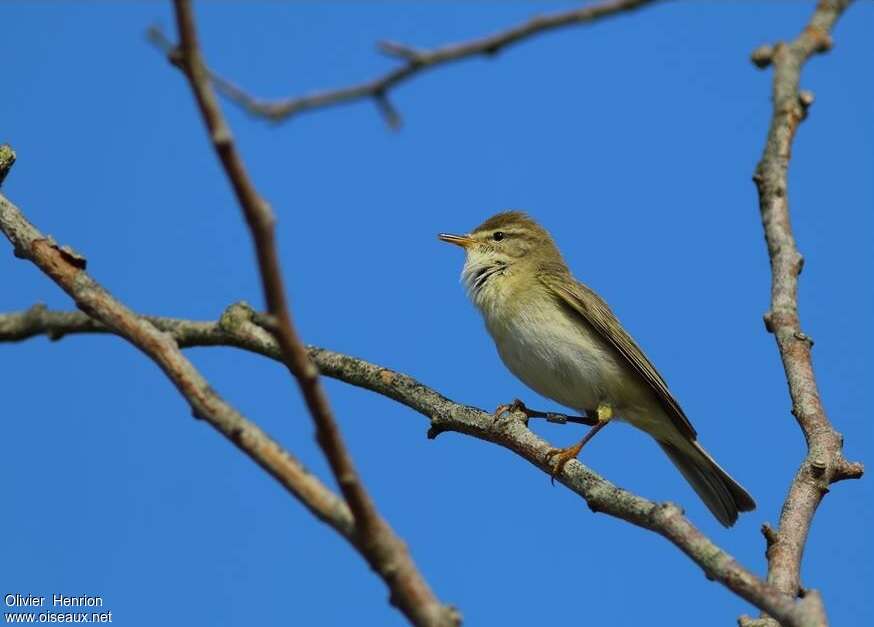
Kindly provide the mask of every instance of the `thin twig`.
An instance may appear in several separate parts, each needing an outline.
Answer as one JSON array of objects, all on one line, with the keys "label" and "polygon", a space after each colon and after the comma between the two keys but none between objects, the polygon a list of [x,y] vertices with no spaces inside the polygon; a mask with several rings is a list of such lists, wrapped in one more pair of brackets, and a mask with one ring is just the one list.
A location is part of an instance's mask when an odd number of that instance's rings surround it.
[{"label": "thin twig", "polygon": [[[817,386],[811,359],[812,339],[802,332],[798,310],[798,279],[803,263],[792,232],[788,202],[788,169],[793,139],[813,100],[812,93],[799,90],[800,76],[803,65],[814,54],[828,51],[832,46],[830,31],[852,0],[820,0],[809,23],[793,42],[758,47],[750,59],[760,68],[774,66],[772,89],[773,113],[763,153],[753,178],[757,186],[772,275],[770,308],[764,317],[767,330],[774,334],[787,379],[793,414],[807,441],[808,451],[793,480],[783,506],[777,531],[766,526],[768,581],[784,593],[799,597],[801,589],[800,571],[802,556],[813,517],[830,484],[845,479],[862,477],[863,464],[847,462],[842,453],[843,439],[827,418]],[[744,618],[742,622],[761,624],[769,619],[755,620]],[[812,597],[810,591],[805,591],[805,598]]]},{"label": "thin twig", "polygon": [[[401,123],[400,116],[387,97],[390,90],[406,80],[435,67],[478,56],[493,56],[507,47],[539,34],[564,27],[589,23],[636,9],[655,2],[657,0],[611,0],[603,3],[535,17],[508,29],[480,38],[427,50],[416,49],[396,42],[385,41],[378,44],[378,48],[384,53],[402,60],[403,64],[372,80],[337,89],[316,92],[297,97],[268,101],[254,98],[238,86],[208,69],[203,68],[219,93],[241,107],[250,114],[277,122],[286,120],[300,113],[370,98],[374,100],[389,126],[397,129]],[[149,39],[158,47],[167,52],[173,51],[173,45],[158,27],[151,27],[148,32]]]},{"label": "thin twig", "polygon": [[[716,580],[758,608],[777,617],[787,626],[821,626],[819,597],[813,595],[798,602],[757,577],[698,530],[677,506],[669,503],[659,504],[631,493],[614,485],[576,460],[571,460],[558,478],[561,483],[584,499],[592,511],[605,513],[661,535],[676,546],[704,571],[708,578]],[[509,418],[495,420],[492,413],[454,402],[407,375],[354,357],[311,346],[306,349],[322,374],[385,396],[409,407],[430,419],[429,438],[444,432],[463,433],[511,450],[548,475],[553,469],[544,459],[550,445],[528,429],[521,411],[513,412]],[[229,306],[218,322],[205,322],[156,317],[146,318],[156,327],[173,336],[180,346],[232,346],[257,353],[282,362],[279,344],[273,335],[257,324],[258,316],[248,305],[240,303]],[[36,306],[24,312],[0,314],[0,342],[17,341],[41,335],[57,338],[76,333],[99,333],[108,331],[80,312],[55,312]]]},{"label": "thin twig", "polygon": [[355,519],[356,545],[390,590],[393,602],[414,625],[453,626],[461,622],[457,610],[440,603],[417,568],[404,544],[378,511],[359,476],[341,435],[320,382],[318,370],[311,360],[293,325],[285,294],[275,237],[275,219],[269,206],[256,190],[247,172],[213,92],[198,43],[194,16],[190,0],[174,0],[180,44],[174,59],[187,78],[218,156],[237,197],[253,239],[268,312],[276,322],[276,335],[283,361],[296,379],[316,428],[317,439]]}]

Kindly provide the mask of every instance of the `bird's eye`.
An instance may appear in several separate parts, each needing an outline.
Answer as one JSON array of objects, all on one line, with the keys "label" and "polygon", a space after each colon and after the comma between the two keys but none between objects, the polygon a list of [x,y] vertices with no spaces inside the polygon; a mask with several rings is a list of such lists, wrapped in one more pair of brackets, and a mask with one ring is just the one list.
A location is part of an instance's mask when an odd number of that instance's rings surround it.
[{"label": "bird's eye", "polygon": [[500,241],[504,239],[505,235],[502,231],[498,231],[493,234],[493,240],[496,241]]}]

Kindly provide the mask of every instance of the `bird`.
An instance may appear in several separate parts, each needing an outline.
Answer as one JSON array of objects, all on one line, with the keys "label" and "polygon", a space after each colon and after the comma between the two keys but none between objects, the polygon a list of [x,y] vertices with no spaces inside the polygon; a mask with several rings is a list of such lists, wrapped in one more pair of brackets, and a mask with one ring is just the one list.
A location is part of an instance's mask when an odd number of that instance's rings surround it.
[{"label": "bird", "polygon": [[[593,425],[575,446],[550,449],[545,460],[552,464],[552,480],[562,474],[564,467],[598,431],[616,417],[651,435],[717,520],[725,527],[733,526],[740,512],[755,510],[755,502],[748,492],[723,469],[698,442],[697,433],[665,381],[604,300],[590,288],[574,278],[549,232],[524,212],[508,211],[494,215],[465,235],[439,233],[438,239],[462,247],[466,252],[461,278],[470,299],[478,310],[504,364],[518,378],[537,393],[586,416],[575,421]],[[530,416],[548,417],[557,415],[530,410],[519,400],[496,409],[496,417],[511,409],[520,409]]]}]

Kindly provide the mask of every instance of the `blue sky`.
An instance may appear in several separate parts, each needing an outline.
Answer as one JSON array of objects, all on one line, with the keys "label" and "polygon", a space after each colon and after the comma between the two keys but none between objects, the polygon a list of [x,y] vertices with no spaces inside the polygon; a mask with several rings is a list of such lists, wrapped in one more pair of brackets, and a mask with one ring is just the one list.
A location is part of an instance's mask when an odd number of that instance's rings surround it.
[{"label": "blue sky", "polygon": [[[576,275],[601,293],[668,379],[708,450],[754,494],[760,509],[722,530],[649,438],[622,424],[604,431],[583,453],[583,461],[612,481],[650,498],[680,502],[694,522],[754,572],[765,572],[760,524],[777,520],[785,491],[804,453],[772,337],[761,324],[769,293],[768,264],[751,176],[762,147],[770,113],[770,74],[751,67],[748,53],[760,43],[796,36],[810,15],[814,2],[674,2],[585,28],[562,30],[515,47],[491,60],[473,60],[425,74],[392,94],[406,124],[400,133],[389,132],[370,101],[300,117],[279,127],[251,120],[228,104],[225,109],[255,181],[278,213],[281,252],[294,313],[305,340],[407,372],[456,400],[490,409],[517,396],[537,407],[554,408],[507,373],[458,281],[462,255],[434,238],[438,231],[466,231],[500,209],[525,208],[552,231]],[[27,594],[100,594],[118,624],[402,625],[381,583],[343,541],[311,517],[258,468],[191,414],[157,368],[117,337],[70,337],[0,346],[3,380],[2,497],[0,591]],[[0,141],[12,143],[20,157],[3,190],[41,230],[87,254],[94,277],[139,312],[213,320],[233,300],[262,304],[248,236],[182,77],[145,42],[144,31],[153,22],[172,30],[171,9],[164,3],[5,3]],[[349,446],[381,510],[412,548],[414,557],[441,598],[460,607],[470,625],[530,625],[551,617],[594,624],[728,624],[751,607],[712,582],[672,546],[648,532],[589,511],[582,501],[507,451],[452,433],[429,442],[424,418],[377,395],[328,380],[327,388]],[[847,457],[870,463],[874,295],[874,161],[872,3],[856,3],[837,26],[833,53],[811,60],[801,81],[817,98],[794,146],[789,190],[794,228],[806,262],[800,300],[804,330],[815,339],[815,364],[828,414],[845,437]],[[260,96],[283,96],[368,78],[392,66],[372,45],[383,37],[425,47],[481,35],[569,3],[379,3],[199,3],[196,10],[209,63]],[[803,585],[822,589],[833,624],[872,625],[874,492],[868,479],[835,485],[815,519],[804,561]],[[277,364],[230,349],[188,351],[217,390],[327,479],[328,475],[294,384]],[[0,311],[23,309],[38,301],[67,310],[71,301],[31,265],[0,256]],[[559,446],[577,440],[579,427],[534,424],[532,428]]]}]

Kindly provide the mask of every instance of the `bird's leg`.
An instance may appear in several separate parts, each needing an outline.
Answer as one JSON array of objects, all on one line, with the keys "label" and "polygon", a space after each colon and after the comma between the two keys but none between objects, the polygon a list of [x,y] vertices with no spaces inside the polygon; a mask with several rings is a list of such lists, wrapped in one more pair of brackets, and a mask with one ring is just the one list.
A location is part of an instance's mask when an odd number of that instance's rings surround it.
[{"label": "bird's leg", "polygon": [[556,462],[551,475],[551,481],[554,485],[554,480],[562,471],[567,462],[577,457],[577,456],[585,444],[594,437],[594,435],[609,423],[613,416],[613,411],[612,406],[607,403],[600,403],[596,412],[596,422],[578,443],[570,447],[562,449],[554,448],[547,452],[546,457],[547,462],[554,458]]},{"label": "bird's leg", "polygon": [[519,399],[514,399],[513,403],[499,405],[493,414],[496,420],[505,414],[520,411],[524,414],[527,420],[531,418],[543,418],[550,422],[561,424],[571,423],[582,424],[593,426],[599,423],[597,416],[594,412],[587,411],[585,416],[569,416],[564,414],[552,412],[546,412],[530,409]]}]

